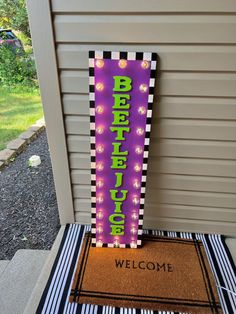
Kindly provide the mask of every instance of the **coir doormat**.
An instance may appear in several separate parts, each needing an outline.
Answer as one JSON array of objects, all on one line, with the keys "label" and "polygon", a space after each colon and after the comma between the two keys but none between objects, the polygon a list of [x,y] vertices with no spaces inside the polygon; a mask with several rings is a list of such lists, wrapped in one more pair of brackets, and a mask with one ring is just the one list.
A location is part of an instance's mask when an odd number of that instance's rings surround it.
[{"label": "coir doormat", "polygon": [[83,242],[81,254],[79,259],[71,293],[70,302],[74,302],[100,305],[121,306],[127,308],[141,308],[155,310],[175,311],[197,313],[222,313],[216,286],[205,252],[202,242],[196,239],[180,239],[156,236],[143,236],[142,241],[143,245],[142,249],[123,249],[101,248],[91,247],[91,235],[87,232]]},{"label": "coir doormat", "polygon": [[[71,293],[73,281],[80,256],[82,256],[82,244],[86,232],[90,230],[90,227],[76,224],[71,224],[66,226],[62,240],[49,277],[38,305],[36,313],[38,314],[42,313],[67,314],[71,313],[76,314],[161,314],[175,314],[184,312],[165,311],[161,310],[157,311],[133,308],[128,308],[117,305],[117,306],[100,305],[90,304],[81,304],[74,302],[70,303],[69,298]],[[188,233],[172,232],[149,230],[144,230],[145,235],[163,236],[168,238],[185,239],[195,239],[202,241],[216,284],[223,313],[236,313],[236,299],[235,295],[236,277],[235,267],[228,249],[225,243],[223,235],[212,235],[193,233]],[[159,273],[164,266],[140,263],[140,268],[147,267],[152,268],[155,266],[160,268]],[[133,266],[132,259],[131,262],[125,261],[125,265],[129,267]],[[169,262],[169,275],[173,274],[171,266],[171,262]],[[111,284],[114,278],[107,274]],[[147,283],[146,283],[140,288],[144,289]],[[146,270],[152,273],[155,270]],[[212,307],[212,313],[218,313],[214,311]],[[156,262],[161,264],[161,260]]]}]

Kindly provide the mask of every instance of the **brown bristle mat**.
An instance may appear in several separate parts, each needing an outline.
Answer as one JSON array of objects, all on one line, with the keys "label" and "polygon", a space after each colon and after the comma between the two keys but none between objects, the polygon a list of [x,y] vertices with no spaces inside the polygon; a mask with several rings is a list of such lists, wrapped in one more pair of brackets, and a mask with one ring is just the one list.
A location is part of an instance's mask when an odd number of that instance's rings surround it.
[{"label": "brown bristle mat", "polygon": [[101,305],[107,305],[117,307],[133,308],[194,313],[222,313],[217,291],[212,273],[201,241],[157,236],[143,236],[143,247],[140,249],[129,249],[97,248],[91,247],[91,235],[86,233],[73,282],[70,298],[70,302]]}]

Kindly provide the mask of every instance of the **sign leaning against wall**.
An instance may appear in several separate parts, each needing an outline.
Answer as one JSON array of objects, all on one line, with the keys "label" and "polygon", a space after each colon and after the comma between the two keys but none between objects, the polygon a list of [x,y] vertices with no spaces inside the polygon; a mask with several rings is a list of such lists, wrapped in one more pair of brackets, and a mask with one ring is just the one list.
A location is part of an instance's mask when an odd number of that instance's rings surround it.
[{"label": "sign leaning against wall", "polygon": [[89,58],[90,117],[91,153],[91,177],[92,245],[98,247],[136,248],[141,246],[141,240],[144,210],[146,178],[151,126],[152,108],[154,93],[157,54],[151,53],[121,52],[89,51]]}]

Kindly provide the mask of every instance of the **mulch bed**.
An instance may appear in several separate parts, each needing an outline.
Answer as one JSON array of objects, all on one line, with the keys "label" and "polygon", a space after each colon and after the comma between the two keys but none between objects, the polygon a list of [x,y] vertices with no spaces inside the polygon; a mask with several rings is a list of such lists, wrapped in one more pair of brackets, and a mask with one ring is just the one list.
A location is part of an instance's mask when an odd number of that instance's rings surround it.
[{"label": "mulch bed", "polygon": [[[54,241],[60,227],[56,197],[52,172],[51,163],[45,130],[39,137],[28,146],[24,152],[20,154],[17,158],[0,172],[0,259],[11,259],[17,250],[22,249],[50,249]],[[38,167],[32,168],[28,166],[28,160],[33,154],[40,155],[42,163]]]}]

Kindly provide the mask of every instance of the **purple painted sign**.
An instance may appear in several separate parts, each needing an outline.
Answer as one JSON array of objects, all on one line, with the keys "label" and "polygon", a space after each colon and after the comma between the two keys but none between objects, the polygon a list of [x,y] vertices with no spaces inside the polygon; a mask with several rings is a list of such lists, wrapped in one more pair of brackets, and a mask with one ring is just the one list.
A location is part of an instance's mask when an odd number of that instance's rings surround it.
[{"label": "purple painted sign", "polygon": [[141,239],[144,209],[145,191],[148,153],[151,124],[152,109],[156,64],[156,55],[151,53],[144,53],[98,52],[90,52],[90,84],[91,148],[91,172],[92,194],[92,245],[99,247],[128,247],[135,248],[141,245]]}]

